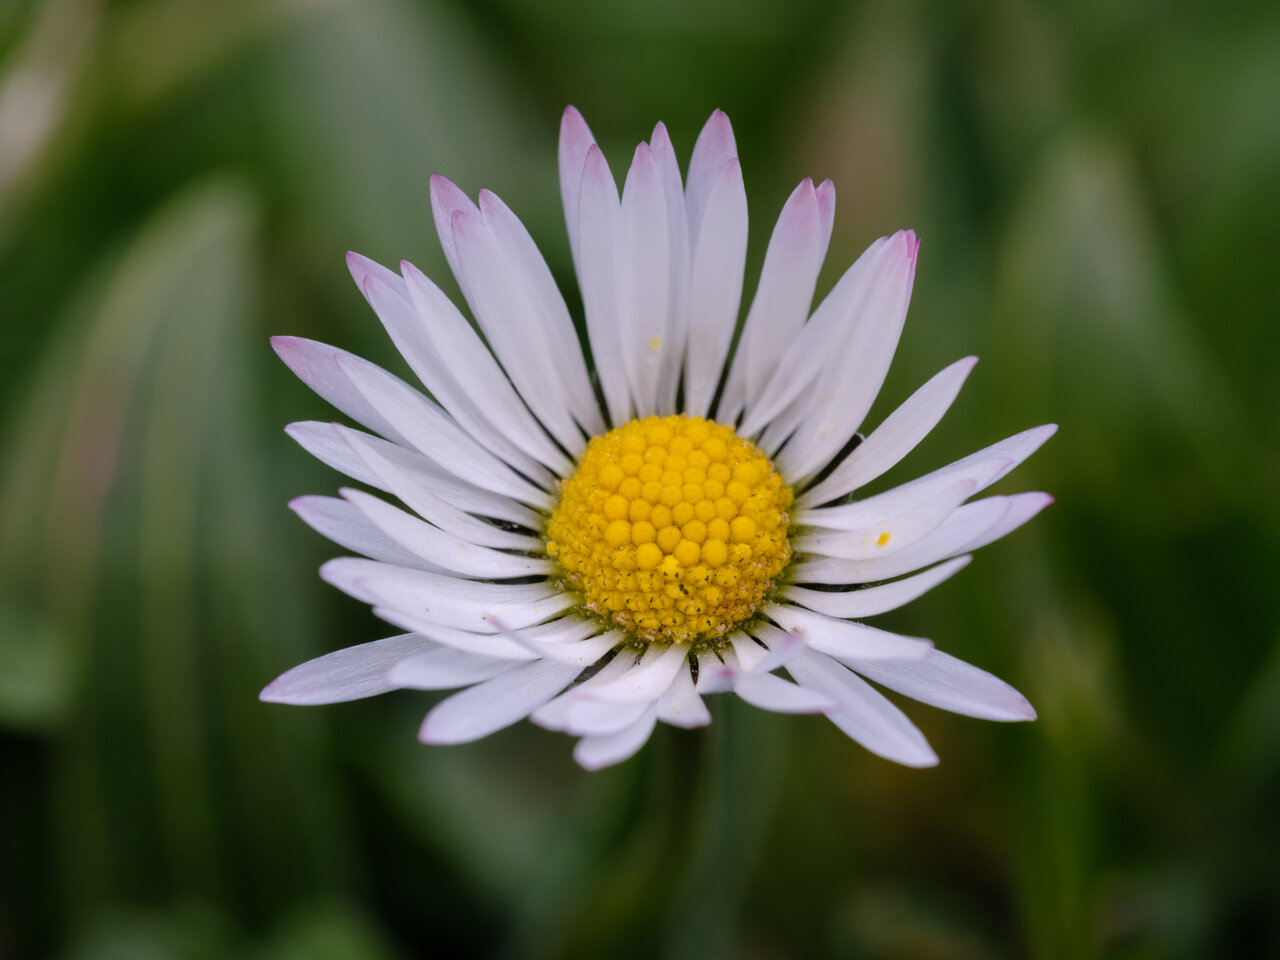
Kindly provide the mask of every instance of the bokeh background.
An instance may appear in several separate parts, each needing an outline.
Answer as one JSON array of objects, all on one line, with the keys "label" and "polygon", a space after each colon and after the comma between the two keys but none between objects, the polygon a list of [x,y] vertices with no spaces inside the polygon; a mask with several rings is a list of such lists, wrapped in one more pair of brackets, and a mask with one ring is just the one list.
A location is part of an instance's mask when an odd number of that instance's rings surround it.
[{"label": "bokeh background", "polygon": [[[1280,386],[1280,4],[953,2],[468,0],[1,0],[0,38],[0,957],[111,958],[885,958],[1203,958],[1280,956]],[[258,689],[301,659],[392,632],[314,575],[335,550],[286,510],[292,495],[333,492],[342,482],[283,436],[287,421],[331,416],[270,353],[269,334],[317,337],[404,370],[343,268],[348,248],[391,264],[408,257],[453,291],[430,221],[427,175],[440,170],[471,192],[490,186],[526,221],[578,312],[554,169],[558,118],[566,102],[580,106],[618,172],[658,118],[667,121],[683,161],[710,110],[725,108],[735,125],[752,215],[748,294],[781,202],[804,175],[836,181],[837,221],[820,294],[873,238],[911,225],[925,241],[911,315],[873,424],[941,366],[972,352],[983,358],[944,425],[889,479],[898,482],[1035,423],[1059,421],[1062,432],[999,489],[1048,489],[1058,504],[920,602],[877,623],[921,636],[1014,682],[1041,710],[1037,724],[1001,726],[908,706],[943,758],[936,770],[908,771],[871,756],[819,718],[768,716],[719,697],[708,731],[660,730],[636,759],[594,775],[572,765],[569,739],[524,724],[470,747],[421,748],[413,736],[432,695],[406,693],[312,711],[259,704]]]}]

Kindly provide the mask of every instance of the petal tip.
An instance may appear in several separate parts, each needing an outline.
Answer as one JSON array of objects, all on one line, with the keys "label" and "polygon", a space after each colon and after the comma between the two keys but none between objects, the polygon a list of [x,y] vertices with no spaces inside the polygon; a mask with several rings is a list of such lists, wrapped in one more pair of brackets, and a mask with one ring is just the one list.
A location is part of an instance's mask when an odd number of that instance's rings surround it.
[{"label": "petal tip", "polygon": [[276,354],[287,361],[285,354],[295,352],[301,339],[297,337],[289,335],[274,335],[269,338],[269,343]]}]

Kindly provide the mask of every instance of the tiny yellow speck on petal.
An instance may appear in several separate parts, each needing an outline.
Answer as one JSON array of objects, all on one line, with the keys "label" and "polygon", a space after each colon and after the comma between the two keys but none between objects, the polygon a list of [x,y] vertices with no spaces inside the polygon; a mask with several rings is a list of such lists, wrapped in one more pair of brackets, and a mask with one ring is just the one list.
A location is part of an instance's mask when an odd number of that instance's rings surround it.
[{"label": "tiny yellow speck on petal", "polygon": [[887,531],[880,534],[876,541],[876,547],[882,547],[889,543],[892,535]]}]

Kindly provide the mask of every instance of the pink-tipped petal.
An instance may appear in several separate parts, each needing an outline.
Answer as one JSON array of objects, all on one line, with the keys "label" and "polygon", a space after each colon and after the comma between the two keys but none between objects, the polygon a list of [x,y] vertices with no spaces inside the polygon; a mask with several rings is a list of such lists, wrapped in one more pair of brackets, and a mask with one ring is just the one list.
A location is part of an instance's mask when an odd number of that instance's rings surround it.
[{"label": "pink-tipped petal", "polygon": [[[913,285],[919,244],[911,230],[892,236],[864,284],[856,286],[834,336],[817,338],[809,348],[823,351],[824,361],[810,390],[804,394],[803,414],[785,449],[778,455],[778,467],[798,482],[815,475],[833,459],[856,432],[884,382],[903,327]],[[783,363],[777,373],[785,376],[787,367]]]},{"label": "pink-tipped petal", "polygon": [[467,289],[465,280],[459,268],[459,262],[453,232],[453,218],[459,211],[479,217],[479,210],[460,188],[444,176],[433,173],[430,178],[430,195],[432,211],[438,237],[451,271],[467,296]]},{"label": "pink-tipped petal", "polygon": [[690,415],[700,416],[708,414],[737,322],[741,301],[748,228],[747,205],[740,167],[735,158],[727,162],[708,199],[700,230],[694,242],[688,308],[689,317],[694,319],[689,326],[685,378],[685,409]]},{"label": "pink-tipped petal", "polygon": [[[539,249],[521,221],[497,195],[487,190],[481,190],[479,203],[484,221],[499,247],[518,273],[535,320],[532,326],[546,346],[542,373],[562,386],[561,399],[584,430],[593,435],[603,431],[603,419],[592,389],[579,339],[563,297]],[[568,438],[576,444],[569,452],[577,456],[586,444],[580,435]]]},{"label": "pink-tipped petal", "polygon": [[313,705],[343,702],[372,696],[394,689],[394,685],[387,681],[386,674],[398,661],[417,654],[430,646],[431,642],[416,634],[405,634],[336,651],[294,667],[269,684],[260,694],[261,701],[301,705]]},{"label": "pink-tipped petal", "polygon": [[687,300],[690,265],[690,244],[683,186],[676,156],[665,126],[660,123],[654,129],[651,143],[653,155],[661,178],[668,230],[669,270],[667,317],[667,332],[660,350],[662,357],[659,373],[657,396],[658,413],[665,416],[677,412],[676,405],[688,334]]},{"label": "pink-tipped petal", "polygon": [[688,213],[689,235],[695,248],[700,235],[704,214],[724,169],[730,160],[736,160],[738,153],[731,125],[727,115],[717,108],[711,115],[698,136],[691,158],[686,185],[686,205]]},{"label": "pink-tipped petal", "polygon": [[372,260],[354,252],[347,252],[346,259],[348,269],[357,287],[370,303],[366,290],[366,283],[371,279],[376,279],[390,287],[401,297],[407,299],[408,294],[404,287],[404,282],[396,273]]},{"label": "pink-tipped petal", "polygon": [[579,231],[579,196],[588,151],[596,142],[579,110],[570,105],[564,111],[561,121],[558,154],[558,161],[562,200],[571,250],[575,265],[581,276]]},{"label": "pink-tipped petal", "polygon": [[618,295],[621,208],[615,182],[602,153],[593,144],[588,150],[581,182],[580,202],[578,207],[580,248],[578,273],[581,287],[587,328],[598,379],[613,427],[619,426],[630,420],[631,404],[625,352],[616,335],[616,314]]},{"label": "pink-tipped petal", "polygon": [[271,345],[277,354],[306,385],[346,416],[393,441],[403,442],[404,438],[349,379],[339,363],[344,360],[357,364],[368,364],[344,350],[304,338],[285,336],[271,337]]},{"label": "pink-tipped petal", "polygon": [[831,180],[827,178],[816,189],[816,197],[818,202],[819,212],[823,227],[823,248],[828,246],[833,229],[836,199],[836,193],[834,185]]},{"label": "pink-tipped petal", "polygon": [[615,335],[623,351],[636,418],[653,415],[657,409],[659,378],[670,359],[663,347],[667,345],[670,271],[669,233],[666,220],[666,205],[660,173],[651,148],[642,142],[637,148],[625,182],[621,202]]},{"label": "pink-tipped petal", "polygon": [[825,255],[827,231],[822,219],[817,196],[811,180],[806,179],[794,190],[784,206],[770,240],[756,293],[749,310],[717,416],[724,422],[733,422],[753,397],[758,395],[774,372],[784,350],[798,335],[808,316],[819,271]]}]

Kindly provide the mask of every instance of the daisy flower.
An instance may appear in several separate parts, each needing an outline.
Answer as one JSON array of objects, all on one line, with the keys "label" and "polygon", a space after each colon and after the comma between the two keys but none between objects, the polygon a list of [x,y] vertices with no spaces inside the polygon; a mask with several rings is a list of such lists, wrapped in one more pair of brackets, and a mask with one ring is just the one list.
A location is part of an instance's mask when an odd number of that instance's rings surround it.
[{"label": "daisy flower", "polygon": [[363,429],[317,422],[292,423],[288,433],[318,459],[400,503],[356,488],[291,503],[304,522],[356,555],[325,563],[320,575],[405,633],[325,655],[286,672],[263,691],[263,700],[297,704],[335,703],[396,689],[461,689],[429,710],[419,732],[424,743],[453,744],[481,738],[524,718],[578,738],[573,757],[593,770],[636,753],[659,721],[688,728],[711,722],[704,695],[728,691],[765,710],[822,714],[874,754],[914,767],[938,762],[921,732],[877,687],[957,713],[997,720],[1033,719],[1031,704],[1008,684],[917,639],[860,622],[911,601],[969,564],[970,552],[1016,529],[1052,501],[1042,492],[972,499],[1038,448],[1056,428],[1037,427],[872,497],[855,492],[890,469],[930,431],[948,408],[977,359],[963,358],[934,376],[865,436],[858,432],[886,375],[907,311],[919,247],[911,230],[875,241],[809,313],[832,228],[835,188],[803,180],[782,208],[736,348],[747,242],[747,203],[730,120],[717,110],[699,135],[684,180],[664,125],[636,148],[621,191],[580,113],[569,107],[562,118],[559,163],[565,218],[585,314],[585,344],[535,243],[512,211],[487,189],[474,202],[445,177],[431,177],[431,203],[439,238],[475,323],[408,261],[398,273],[351,253],[349,272],[421,384],[417,387],[341,349],[289,336],[272,341],[278,354],[305,383]]}]

